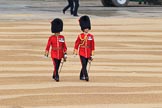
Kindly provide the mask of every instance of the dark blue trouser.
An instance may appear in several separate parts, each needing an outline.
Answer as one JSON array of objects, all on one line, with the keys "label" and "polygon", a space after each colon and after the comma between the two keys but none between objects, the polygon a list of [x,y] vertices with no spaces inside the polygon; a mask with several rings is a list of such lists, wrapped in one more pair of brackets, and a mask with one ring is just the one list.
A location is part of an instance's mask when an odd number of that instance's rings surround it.
[{"label": "dark blue trouser", "polygon": [[80,78],[83,77],[88,77],[87,68],[88,60],[89,59],[82,56],[80,56],[80,59],[82,64],[82,68],[80,74]]},{"label": "dark blue trouser", "polygon": [[59,77],[59,73],[58,72],[61,61],[61,59],[54,59],[56,58],[53,59],[54,71],[53,76],[57,77],[58,79]]}]

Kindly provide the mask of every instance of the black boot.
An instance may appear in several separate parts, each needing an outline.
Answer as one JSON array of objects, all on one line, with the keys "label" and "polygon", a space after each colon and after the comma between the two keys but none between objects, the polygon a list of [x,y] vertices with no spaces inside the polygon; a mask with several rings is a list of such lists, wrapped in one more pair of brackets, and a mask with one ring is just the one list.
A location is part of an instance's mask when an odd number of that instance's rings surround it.
[{"label": "black boot", "polygon": [[88,81],[89,81],[89,77],[85,77],[85,80]]},{"label": "black boot", "polygon": [[59,76],[58,75],[56,76],[53,74],[52,78],[57,82],[59,82]]},{"label": "black boot", "polygon": [[56,73],[56,77],[55,78],[56,82],[59,82],[59,75],[57,71]]},{"label": "black boot", "polygon": [[63,10],[63,14],[65,14],[65,10]]},{"label": "black boot", "polygon": [[59,77],[55,77],[56,82],[59,82]]},{"label": "black boot", "polygon": [[80,76],[80,80],[85,80],[85,76],[82,76],[81,78]]},{"label": "black boot", "polygon": [[85,80],[88,81],[89,81],[89,78],[87,70],[85,73]]},{"label": "black boot", "polygon": [[55,79],[55,75],[53,71],[53,75],[52,78]]},{"label": "black boot", "polygon": [[82,71],[81,69],[80,76],[80,80],[85,80],[85,76]]},{"label": "black boot", "polygon": [[55,76],[53,74],[52,78],[55,79]]}]

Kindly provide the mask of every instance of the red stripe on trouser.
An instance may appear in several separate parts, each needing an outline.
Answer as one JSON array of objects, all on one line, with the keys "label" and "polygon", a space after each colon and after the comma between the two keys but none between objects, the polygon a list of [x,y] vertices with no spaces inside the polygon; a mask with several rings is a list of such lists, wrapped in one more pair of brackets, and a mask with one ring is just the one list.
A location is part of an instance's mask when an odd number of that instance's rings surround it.
[{"label": "red stripe on trouser", "polygon": [[80,55],[80,60],[82,67],[80,72],[80,76],[81,74],[84,75],[84,72],[82,72],[83,65],[82,62],[81,57]]},{"label": "red stripe on trouser", "polygon": [[53,61],[54,69],[54,74],[57,78],[58,76],[59,73],[58,72],[61,60],[62,59],[55,59],[54,57]]},{"label": "red stripe on trouser", "polygon": [[53,70],[54,74],[53,72],[54,76],[56,76],[56,64],[54,59],[52,59],[54,68],[54,72]]}]

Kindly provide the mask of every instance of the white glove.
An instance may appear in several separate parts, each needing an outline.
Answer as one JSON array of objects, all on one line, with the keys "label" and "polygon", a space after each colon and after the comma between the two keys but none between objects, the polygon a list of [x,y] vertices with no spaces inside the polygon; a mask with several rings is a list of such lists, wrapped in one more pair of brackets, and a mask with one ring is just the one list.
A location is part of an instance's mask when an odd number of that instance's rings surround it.
[{"label": "white glove", "polygon": [[88,59],[91,61],[93,61],[94,57],[95,56],[92,56]]},{"label": "white glove", "polygon": [[64,53],[64,61],[66,62],[67,57],[67,53]]},{"label": "white glove", "polygon": [[47,57],[48,57],[49,53],[48,51],[45,51],[44,56]]}]

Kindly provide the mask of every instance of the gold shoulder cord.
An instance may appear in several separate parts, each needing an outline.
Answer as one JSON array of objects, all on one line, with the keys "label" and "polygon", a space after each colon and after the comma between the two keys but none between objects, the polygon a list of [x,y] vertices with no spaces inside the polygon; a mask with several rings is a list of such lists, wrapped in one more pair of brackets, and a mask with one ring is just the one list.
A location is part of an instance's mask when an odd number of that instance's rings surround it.
[{"label": "gold shoulder cord", "polygon": [[82,35],[79,36],[81,41],[82,41],[82,43],[78,45],[80,46],[84,44],[87,38],[87,34],[83,39],[81,36]]}]

